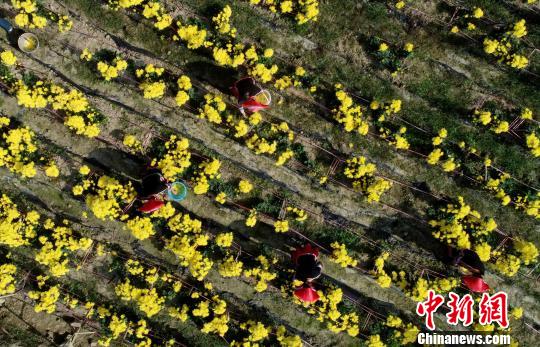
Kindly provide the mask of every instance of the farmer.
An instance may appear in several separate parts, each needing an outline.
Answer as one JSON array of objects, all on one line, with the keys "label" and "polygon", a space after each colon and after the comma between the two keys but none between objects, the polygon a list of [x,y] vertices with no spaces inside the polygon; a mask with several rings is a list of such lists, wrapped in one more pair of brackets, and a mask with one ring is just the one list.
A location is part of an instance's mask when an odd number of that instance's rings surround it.
[{"label": "farmer", "polygon": [[144,202],[143,203],[138,210],[145,213],[150,213],[156,211],[161,208],[164,204],[165,193],[168,191],[168,181],[166,180],[158,169],[150,169],[142,178],[140,185],[137,187],[138,199]]},{"label": "farmer", "polygon": [[311,244],[308,243],[302,247],[295,250],[292,254],[292,260],[295,265],[295,279],[303,282],[302,285],[295,289],[294,295],[300,299],[300,300],[308,302],[314,302],[318,300],[319,296],[313,287],[312,282],[321,276],[323,266],[318,259],[319,250],[316,248],[312,248]]},{"label": "farmer", "polygon": [[252,77],[246,77],[235,82],[231,89],[231,93],[237,98],[239,111],[245,114],[246,109],[250,114],[266,108],[270,105],[271,99],[269,92],[261,88]]},{"label": "farmer", "polygon": [[154,196],[165,192],[168,188],[166,180],[158,169],[150,169],[142,179],[139,191],[138,191],[140,199],[148,199]]},{"label": "farmer", "polygon": [[484,275],[485,269],[484,265],[477,254],[473,251],[468,249],[460,250],[449,247],[449,255],[452,259],[452,265],[458,267],[458,270],[462,276],[462,284],[472,291],[482,293],[488,291],[490,288],[487,283],[483,280],[482,276]]}]

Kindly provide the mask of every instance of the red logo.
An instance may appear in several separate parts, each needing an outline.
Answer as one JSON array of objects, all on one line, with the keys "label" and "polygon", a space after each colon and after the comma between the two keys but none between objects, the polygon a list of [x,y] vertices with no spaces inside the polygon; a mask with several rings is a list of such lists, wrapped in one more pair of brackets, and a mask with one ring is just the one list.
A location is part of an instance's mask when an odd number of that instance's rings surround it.
[{"label": "red logo", "polygon": [[507,294],[503,292],[499,292],[491,296],[487,293],[484,293],[481,300],[479,304],[479,320],[480,324],[485,325],[490,324],[493,322],[497,322],[501,328],[507,328],[509,324],[507,314]]},{"label": "red logo", "polygon": [[[507,312],[508,310],[507,293],[503,292],[498,292],[492,295],[484,293],[480,302],[478,310],[479,316],[479,323],[482,325],[487,325],[497,322],[501,328],[507,328],[509,324]],[[455,325],[462,321],[463,326],[470,326],[473,322],[473,315],[474,301],[471,295],[467,294],[462,297],[450,291],[447,304],[449,311],[446,315],[448,324]],[[416,313],[420,316],[425,316],[425,325],[430,330],[435,330],[434,314],[443,304],[445,300],[443,296],[435,293],[433,290],[429,290],[428,295],[426,300],[417,304]]]},{"label": "red logo", "polygon": [[435,324],[433,319],[433,315],[437,310],[444,302],[444,298],[441,294],[437,294],[432,290],[428,290],[428,297],[426,301],[417,304],[416,313],[420,316],[426,316],[425,321],[426,327],[430,330],[435,330]]},{"label": "red logo", "polygon": [[448,324],[457,325],[459,321],[463,322],[463,326],[468,326],[472,324],[473,320],[473,311],[474,301],[471,295],[467,294],[462,298],[458,297],[460,296],[450,291],[449,295],[450,299],[447,304],[451,311],[446,314]]}]

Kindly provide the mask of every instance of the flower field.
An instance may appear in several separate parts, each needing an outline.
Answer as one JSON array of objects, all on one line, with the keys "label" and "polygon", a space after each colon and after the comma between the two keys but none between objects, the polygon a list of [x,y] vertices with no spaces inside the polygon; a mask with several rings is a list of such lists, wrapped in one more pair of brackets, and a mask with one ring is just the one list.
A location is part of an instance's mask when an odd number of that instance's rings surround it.
[{"label": "flower field", "polygon": [[[482,298],[462,285],[459,274],[445,259],[448,247],[474,250],[486,267],[485,279],[493,289],[509,293],[510,328],[473,325],[465,329],[512,335],[514,346],[538,346],[540,339],[540,266],[540,91],[540,3],[534,0],[484,1],[435,0],[431,1],[196,0],[11,0],[0,3],[0,14],[15,25],[38,36],[41,46],[32,54],[22,53],[1,32],[0,39],[0,328],[0,341],[18,345],[129,346],[415,346],[417,334],[426,328],[414,308],[433,290]],[[168,202],[151,214],[137,209],[140,179],[147,169],[158,170],[169,182],[182,181],[188,188],[186,200]],[[324,274],[314,282],[320,299],[312,304],[300,301],[293,293],[302,282],[295,279],[291,252],[307,243],[319,248]],[[229,88],[244,76],[253,76],[273,97],[269,109],[241,113]],[[434,316],[438,327],[447,331],[456,330],[440,311]]]}]

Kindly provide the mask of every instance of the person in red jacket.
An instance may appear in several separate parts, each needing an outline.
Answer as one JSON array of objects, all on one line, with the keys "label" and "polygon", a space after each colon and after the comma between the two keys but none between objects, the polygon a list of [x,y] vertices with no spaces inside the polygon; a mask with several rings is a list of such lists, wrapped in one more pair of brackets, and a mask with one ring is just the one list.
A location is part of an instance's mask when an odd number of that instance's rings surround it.
[{"label": "person in red jacket", "polygon": [[457,266],[460,273],[463,285],[472,291],[482,293],[487,291],[491,288],[483,279],[485,268],[477,253],[469,249],[459,250],[453,248],[449,248],[449,254],[452,258],[452,265]]},{"label": "person in red jacket", "polygon": [[239,80],[230,88],[231,92],[238,100],[238,107],[241,113],[245,115],[245,112],[252,113],[268,108],[271,102],[271,97],[270,93],[259,86],[254,79],[250,77],[246,77]]},{"label": "person in red jacket", "polygon": [[292,260],[295,266],[295,270],[296,270],[294,279],[302,282],[302,285],[295,289],[294,295],[301,300],[307,302],[314,302],[318,300],[319,296],[313,286],[312,282],[321,276],[323,267],[318,258],[319,252],[318,248],[313,248],[309,243],[295,250],[292,254]]},{"label": "person in red jacket", "polygon": [[136,186],[138,195],[138,199],[144,203],[139,207],[139,211],[146,213],[152,213],[164,206],[165,195],[168,189],[168,182],[158,169],[150,169],[142,178],[140,185]]}]

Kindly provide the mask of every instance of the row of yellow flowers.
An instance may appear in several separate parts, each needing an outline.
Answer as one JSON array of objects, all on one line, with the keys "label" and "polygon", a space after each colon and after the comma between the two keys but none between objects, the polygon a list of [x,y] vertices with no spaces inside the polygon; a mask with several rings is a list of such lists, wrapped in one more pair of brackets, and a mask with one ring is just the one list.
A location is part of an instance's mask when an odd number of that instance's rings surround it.
[{"label": "row of yellow flowers", "polygon": [[0,200],[0,245],[15,249],[21,247],[29,247],[33,249],[35,261],[46,268],[49,274],[55,277],[65,276],[69,270],[70,255],[82,250],[88,250],[92,245],[92,240],[84,237],[81,237],[69,227],[69,223],[65,221],[60,225],[55,224],[51,219],[42,217],[37,211],[22,212],[14,202],[6,195],[1,195]]},{"label": "row of yellow flowers", "polygon": [[310,22],[316,22],[319,15],[319,0],[249,0],[249,4],[265,7],[273,13],[276,13],[287,16],[293,16],[298,24],[301,25]]},{"label": "row of yellow flowers", "polygon": [[[492,167],[492,160],[486,155],[479,153],[477,149],[467,145],[463,140],[458,143],[453,143],[448,137],[448,133],[445,128],[441,128],[436,136],[432,138],[432,142],[433,150],[428,154],[426,159],[428,164],[440,166],[443,171],[451,173],[459,169],[461,165],[460,160],[472,155],[478,157],[484,157],[483,167],[472,177],[482,188],[490,192],[501,201],[501,205],[505,206],[512,203],[515,208],[524,212],[528,215],[535,218],[540,218],[540,193],[536,193],[528,190],[522,183],[516,181],[508,174]],[[481,122],[484,116],[485,112],[478,112],[477,119]]]},{"label": "row of yellow flowers", "polygon": [[450,203],[436,211],[429,223],[433,228],[433,236],[438,239],[447,244],[458,249],[473,249],[479,256],[482,261],[486,262],[494,258],[495,259],[492,265],[495,270],[509,276],[514,276],[520,268],[521,264],[528,265],[536,262],[538,255],[538,250],[532,242],[528,242],[520,238],[513,239],[512,241],[506,242],[502,248],[494,249],[497,245],[492,243],[501,241],[501,239],[491,236],[497,228],[497,224],[493,218],[482,217],[479,212],[475,210],[465,202],[463,198],[459,197],[457,203]]},{"label": "row of yellow flowers", "polygon": [[[401,107],[400,100],[394,100],[386,106],[377,101],[373,101],[370,106],[378,123],[376,125],[381,137],[385,138],[394,146],[399,149],[408,149],[410,145],[406,138],[406,127],[393,128],[390,123],[386,122],[392,115],[400,111]],[[334,111],[336,120],[344,124],[347,131],[357,131],[361,134],[367,134],[369,127],[367,120],[363,115],[361,107],[353,102],[350,96],[344,91],[342,86],[337,85],[336,96],[340,102],[339,108]],[[444,171],[451,172],[458,168],[459,164],[454,157],[450,155],[446,160],[442,161],[439,159],[445,154],[440,148],[436,148],[428,157],[428,163],[433,164],[440,163]],[[248,147],[256,149],[256,153],[274,153],[274,144],[256,135],[250,137],[247,143]],[[200,116],[216,123],[220,123],[223,118],[215,108],[209,108],[207,112],[202,112]],[[247,122],[229,122],[231,126],[235,126],[235,133],[237,137],[245,133]],[[214,20],[223,26],[223,17],[230,21],[230,9],[225,9],[214,18],[222,18]],[[292,156],[292,152],[288,150],[279,155],[277,163],[281,163]],[[253,56],[254,59],[259,59],[255,49],[252,54],[246,54],[247,58]],[[271,57],[274,52],[265,52],[264,57]],[[529,142],[534,145],[534,140],[532,136]],[[231,44],[228,46],[231,50],[235,45]],[[227,28],[233,30],[232,25]],[[195,47],[187,47],[195,49],[201,46]],[[210,41],[209,45],[213,45]]]},{"label": "row of yellow flowers", "polygon": [[[7,93],[16,97],[19,105],[26,108],[33,109],[41,109],[48,108],[58,114],[63,120],[65,125],[77,134],[89,137],[96,137],[100,134],[99,124],[104,121],[104,116],[96,109],[92,107],[89,101],[81,91],[74,89],[68,90],[60,85],[48,80],[33,80],[17,77],[8,70],[1,69],[4,73],[0,76],[0,80],[5,86]],[[4,64],[16,66],[16,57],[12,57],[12,53],[7,55],[2,56],[2,64]]]},{"label": "row of yellow flowers", "polygon": [[[493,111],[486,109],[478,109],[474,111],[473,120],[475,123],[485,127],[497,134],[508,133],[511,129],[508,121],[509,117],[506,115],[501,115],[498,110]],[[533,112],[528,108],[523,108],[519,114],[512,112],[512,116],[516,119],[522,120],[527,123],[528,133],[526,134],[524,143],[534,157],[540,157],[540,141],[539,137],[540,131],[540,126],[536,123],[534,123]]]},{"label": "row of yellow flowers", "polygon": [[[184,322],[188,317],[188,313],[205,320],[201,330],[205,333],[215,333],[223,337],[228,330],[229,315],[225,312],[227,303],[214,294],[210,300],[204,299],[190,307],[184,304],[180,311],[174,307],[166,307],[165,298],[159,295],[156,286],[162,291],[178,293],[182,287],[182,282],[177,280],[176,277],[152,267],[145,266],[139,261],[131,259],[126,262],[122,261],[126,268],[125,274],[132,275],[131,280],[138,283],[145,283],[153,288],[143,288],[133,285],[129,276],[115,287],[117,296],[126,301],[134,301],[143,314],[149,318],[166,311],[171,318]],[[65,226],[57,226],[48,218],[43,224],[37,212],[33,211],[26,213],[20,211],[5,194],[0,201],[0,224],[5,231],[2,244],[18,247],[28,244],[37,238],[43,246],[35,258],[36,262],[48,266],[47,272],[54,277],[64,276],[70,269],[67,259],[63,259],[66,252],[62,247],[67,247],[71,252],[88,249],[94,241],[84,238],[74,238],[71,230]],[[107,346],[122,334],[135,335],[139,340],[136,346],[150,346],[152,342],[144,319],[135,324],[122,315],[114,313],[115,309],[111,306],[98,306],[91,302],[85,302],[86,317],[98,317],[111,332],[99,340],[99,345]],[[38,276],[38,290],[30,291],[28,296],[35,301],[35,312],[55,313],[57,307],[57,303],[61,301],[72,308],[82,308],[77,299],[64,294],[58,285],[47,285],[50,280],[49,276]],[[15,283],[17,267],[11,263],[0,266],[2,277],[0,285],[2,295],[12,293],[16,290]],[[167,223],[177,231],[189,229],[196,232],[200,229],[201,221],[190,219],[188,215],[177,214]],[[283,327],[277,327],[277,340],[281,346],[301,346],[299,337],[287,335]],[[232,233],[223,233],[216,236],[216,243],[219,247],[228,248],[232,243]],[[210,295],[211,284],[206,282],[205,287],[208,291],[201,295],[200,291],[191,292],[189,302]],[[262,275],[260,268],[255,267],[244,272],[247,277],[258,277]],[[98,257],[107,254],[115,256],[116,252],[104,252],[104,244],[100,244],[96,247]],[[44,230],[51,233],[51,239],[47,236],[39,236],[38,223],[43,225]],[[261,256],[257,259],[268,270],[268,265],[265,257]],[[7,229],[13,230],[11,237],[7,233]],[[269,279],[259,278],[259,283]],[[162,286],[171,286],[167,291]]]},{"label": "row of yellow flowers", "polygon": [[50,20],[57,23],[59,32],[69,31],[72,27],[73,24],[67,15],[61,15],[47,9],[39,2],[35,0],[11,0],[11,5],[18,11],[14,19],[16,25],[23,28],[42,28],[48,25],[48,21]]}]

